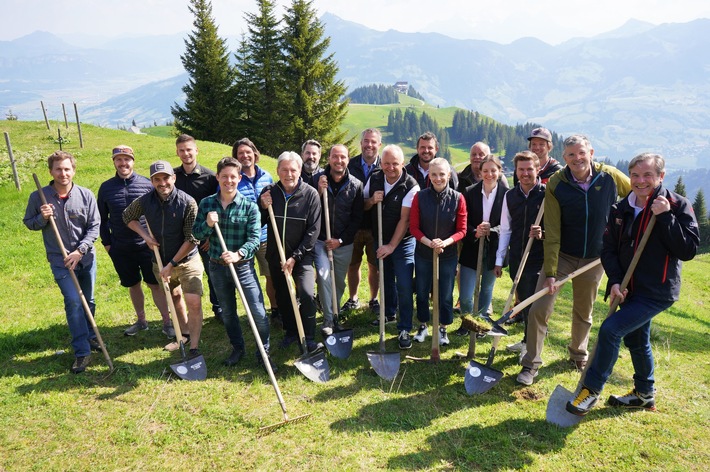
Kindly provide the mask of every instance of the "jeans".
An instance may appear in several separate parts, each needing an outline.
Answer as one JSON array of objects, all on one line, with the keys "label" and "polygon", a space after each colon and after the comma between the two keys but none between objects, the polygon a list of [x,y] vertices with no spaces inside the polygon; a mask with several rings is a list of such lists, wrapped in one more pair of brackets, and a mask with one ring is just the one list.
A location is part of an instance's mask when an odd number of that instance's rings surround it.
[{"label": "jeans", "polygon": [[[477,276],[477,271],[468,267],[460,265],[460,305],[462,313],[473,313],[473,298]],[[493,270],[484,270],[482,274],[479,296],[478,313],[473,315],[485,314],[491,304],[494,285],[496,278]]]},{"label": "jeans", "polygon": [[397,331],[412,331],[413,303],[414,249],[416,241],[412,236],[401,242],[393,252],[383,260],[384,288],[385,310],[386,317],[394,317],[399,307],[399,319],[397,323]]},{"label": "jeans", "polygon": [[[67,268],[51,266],[51,270],[63,296],[67,322],[72,338],[71,344],[76,357],[90,355],[89,339],[95,337],[91,324],[87,318],[81,298]],[[74,270],[84,296],[93,315],[95,311],[94,288],[96,276],[96,257],[90,266],[85,267],[79,264]]]},{"label": "jeans", "polygon": [[207,274],[210,302],[214,313],[218,313],[220,308],[218,297],[215,291],[211,277],[211,274],[209,269],[210,263],[210,257],[207,251],[198,250],[199,255],[202,261],[205,271]]},{"label": "jeans", "polygon": [[[438,279],[439,299],[439,308],[440,324],[445,326],[450,325],[453,321],[453,293],[457,263],[457,254],[453,252],[452,257],[444,258],[439,257],[439,275]],[[421,323],[426,323],[430,320],[429,301],[433,281],[433,260],[419,255],[415,253],[416,289],[417,319]]]},{"label": "jeans", "polygon": [[[333,301],[331,273],[327,250],[324,241],[317,240],[314,249],[316,275],[319,295],[323,312],[324,321],[333,321]],[[339,247],[333,251],[336,292],[336,305],[339,307],[345,288],[345,278],[349,267],[353,252],[353,244]]]},{"label": "jeans", "polygon": [[604,320],[599,330],[596,350],[584,380],[584,385],[593,390],[601,392],[613,369],[618,358],[622,337],[625,345],[629,348],[632,364],[634,368],[634,384],[637,391],[644,394],[654,394],[654,362],[650,340],[650,328],[652,318],[670,307],[674,301],[662,301],[654,300],[641,296],[632,295],[620,306],[619,310]]},{"label": "jeans", "polygon": [[[219,304],[222,309],[222,319],[231,344],[235,350],[244,350],[244,340],[237,312],[237,307],[235,291],[236,286],[228,266],[210,262],[209,267],[210,276]],[[266,351],[269,352],[269,321],[266,315],[263,296],[254,267],[253,261],[251,260],[245,263],[233,264],[245,298],[242,302],[248,305],[262,342]],[[259,351],[257,347],[257,356]]]}]

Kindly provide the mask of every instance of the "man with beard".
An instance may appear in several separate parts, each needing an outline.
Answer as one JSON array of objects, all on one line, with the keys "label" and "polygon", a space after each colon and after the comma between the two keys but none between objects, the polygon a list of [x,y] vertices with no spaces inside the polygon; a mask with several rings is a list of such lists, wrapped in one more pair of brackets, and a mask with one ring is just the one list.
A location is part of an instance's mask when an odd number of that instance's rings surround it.
[{"label": "man with beard", "polygon": [[[459,182],[458,187],[458,191],[463,194],[466,190],[466,188],[479,182],[482,180],[481,171],[480,167],[482,162],[487,156],[491,154],[490,147],[485,143],[480,141],[473,144],[470,150],[470,162],[458,175]],[[503,189],[508,189],[509,185],[506,177],[501,173],[499,183]]]},{"label": "man with beard", "polygon": [[324,170],[319,166],[321,155],[321,144],[317,141],[313,139],[310,139],[303,143],[301,156],[303,163],[301,171],[301,179],[310,185],[313,175]]},{"label": "man with beard", "polygon": [[[150,165],[150,177],[154,190],[134,200],[123,212],[123,220],[126,225],[141,236],[150,248],[158,247],[163,267],[160,271],[156,260],[153,266],[153,271],[156,276],[168,283],[175,307],[182,334],[190,344],[190,357],[200,356],[198,349],[203,320],[201,298],[203,293],[202,280],[204,267],[198,253],[199,242],[191,232],[199,208],[191,196],[175,187],[175,174],[171,165],[165,161],[157,161]],[[177,341],[166,345],[165,350],[174,351],[180,347]],[[154,235],[149,234],[140,222],[141,216],[145,216],[145,220]]]},{"label": "man with beard", "polygon": [[[417,154],[411,158],[410,162],[406,165],[405,169],[408,174],[414,177],[421,189],[430,187],[429,170],[429,164],[437,155],[439,148],[438,142],[436,136],[430,132],[426,132],[417,139]],[[456,190],[459,185],[457,174],[454,168],[449,163],[450,171],[450,176],[448,184],[452,189]]]},{"label": "man with beard", "polygon": [[124,331],[125,336],[134,336],[140,331],[149,329],[146,319],[144,294],[141,285],[141,279],[145,281],[149,288],[154,302],[161,314],[163,322],[163,333],[169,338],[176,336],[170,317],[164,291],[159,285],[152,270],[152,251],[138,235],[124,224],[122,217],[123,211],[136,198],[150,192],[153,188],[149,179],[134,172],[134,151],[130,146],[120,145],[112,149],[113,161],[116,172],[115,176],[101,184],[98,194],[98,206],[101,217],[100,235],[102,243],[112,261],[122,286],[127,287],[138,320]]},{"label": "man with beard", "polygon": [[[539,176],[542,184],[546,184],[554,173],[563,167],[556,159],[552,158],[549,154],[553,150],[552,136],[551,132],[546,128],[540,127],[532,130],[528,139],[528,146],[529,150],[536,154],[539,158],[540,164]],[[517,183],[517,175],[514,173],[514,183]]]}]

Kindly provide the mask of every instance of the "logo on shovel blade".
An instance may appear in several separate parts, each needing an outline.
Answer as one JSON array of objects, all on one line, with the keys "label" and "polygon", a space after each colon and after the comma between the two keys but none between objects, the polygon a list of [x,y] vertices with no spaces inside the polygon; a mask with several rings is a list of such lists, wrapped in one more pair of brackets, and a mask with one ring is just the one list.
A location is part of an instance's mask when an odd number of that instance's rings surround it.
[{"label": "logo on shovel blade", "polygon": [[482,380],[487,383],[492,383],[496,381],[496,379],[492,377],[488,376],[484,376],[484,378]]},{"label": "logo on shovel blade", "polygon": [[326,340],[327,344],[331,346],[335,345],[337,341],[335,337],[333,336],[329,336]]},{"label": "logo on shovel blade", "polygon": [[190,366],[191,369],[193,370],[197,370],[201,368],[202,366],[202,362],[198,362]]},{"label": "logo on shovel blade", "polygon": [[470,367],[469,370],[470,375],[475,378],[479,377],[482,373],[480,369],[477,367]]},{"label": "logo on shovel blade", "polygon": [[188,371],[186,367],[182,365],[176,367],[176,372],[181,375],[185,375]]}]

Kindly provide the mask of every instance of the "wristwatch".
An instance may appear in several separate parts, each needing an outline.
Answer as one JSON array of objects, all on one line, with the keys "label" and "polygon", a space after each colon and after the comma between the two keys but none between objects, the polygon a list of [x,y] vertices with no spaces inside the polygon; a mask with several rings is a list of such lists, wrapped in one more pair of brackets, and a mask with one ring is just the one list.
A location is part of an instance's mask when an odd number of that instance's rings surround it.
[{"label": "wristwatch", "polygon": [[82,244],[80,244],[77,248],[78,251],[83,255],[84,255],[88,252],[88,248],[86,245]]}]

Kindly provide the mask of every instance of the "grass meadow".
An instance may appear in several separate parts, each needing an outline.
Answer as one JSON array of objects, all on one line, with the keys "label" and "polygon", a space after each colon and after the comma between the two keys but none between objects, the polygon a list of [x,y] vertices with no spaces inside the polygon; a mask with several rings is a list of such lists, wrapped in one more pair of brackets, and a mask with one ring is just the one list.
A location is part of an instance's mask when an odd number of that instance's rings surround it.
[{"label": "grass meadow", "polygon": [[[364,308],[350,315],[346,322],[356,330],[353,354],[346,360],[330,357],[331,381],[325,384],[311,383],[293,365],[297,350],[272,350],[279,370],[276,376],[290,416],[312,414],[307,420],[285,426],[257,439],[258,428],[283,420],[281,411],[267,376],[250,354],[234,369],[220,365],[231,350],[223,326],[206,313],[201,348],[209,368],[206,382],[180,381],[169,375],[169,364],[179,360],[178,354],[165,352],[158,311],[148,302],[149,330],[129,339],[122,332],[135,318],[126,289],[121,288],[108,256],[98,243],[97,322],[116,369],[111,374],[101,354],[93,354],[91,366],[80,376],[68,372],[73,359],[60,292],[52,279],[39,232],[28,231],[21,222],[28,197],[34,186],[30,173],[36,172],[44,184],[49,180],[45,158],[58,147],[42,122],[2,122],[2,130],[10,135],[22,183],[21,192],[14,188],[6,148],[0,146],[0,229],[4,242],[0,259],[0,419],[0,471],[156,471],[182,469],[194,471],[231,470],[434,470],[438,471],[583,470],[705,471],[710,463],[707,434],[710,421],[710,362],[708,358],[710,323],[710,255],[705,253],[685,265],[681,300],[655,320],[654,339],[658,412],[623,412],[599,405],[577,426],[566,430],[545,422],[546,401],[557,384],[573,389],[579,378],[566,364],[571,294],[567,286],[558,300],[544,352],[544,366],[532,387],[523,388],[513,381],[519,370],[516,355],[500,350],[492,365],[506,374],[500,383],[484,395],[468,396],[463,386],[464,361],[450,360],[455,351],[466,351],[467,339],[451,335],[452,344],[441,351],[444,362],[434,365],[402,360],[399,376],[391,383],[379,379],[369,366],[365,352],[377,348],[377,331],[368,324],[374,317]],[[172,138],[141,135],[84,125],[84,150],[74,129],[65,148],[77,156],[78,166],[75,182],[96,192],[101,182],[114,175],[110,151],[117,144],[128,144],[136,150],[136,171],[145,175],[151,161],[162,159],[178,164]],[[630,388],[632,371],[628,351],[623,351],[604,395],[624,393]],[[199,162],[211,167],[230,150],[228,146],[199,142]],[[501,311],[512,282],[506,273],[495,285],[494,312]],[[596,305],[592,341],[607,309],[600,292]],[[240,307],[248,354],[254,352],[253,337]],[[479,341],[476,360],[484,363],[491,340]],[[427,357],[431,343],[416,344],[409,354]],[[515,325],[501,346],[521,339],[521,325]],[[387,350],[397,351],[394,328],[388,325]],[[273,172],[275,160],[263,157],[260,165]],[[272,343],[277,345],[283,334],[272,332]],[[355,131],[367,126],[363,120],[352,127]]]}]

